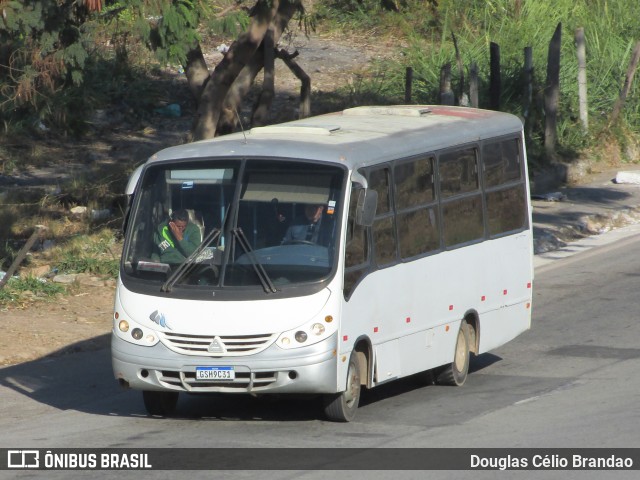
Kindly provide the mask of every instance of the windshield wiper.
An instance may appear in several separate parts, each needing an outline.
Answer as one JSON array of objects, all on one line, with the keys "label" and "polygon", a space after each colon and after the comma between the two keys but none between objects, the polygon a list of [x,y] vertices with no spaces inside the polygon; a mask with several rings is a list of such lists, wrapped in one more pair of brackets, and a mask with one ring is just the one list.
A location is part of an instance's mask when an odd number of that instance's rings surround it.
[{"label": "windshield wiper", "polygon": [[231,230],[234,235],[245,252],[251,263],[266,293],[276,293],[277,290],[272,282],[263,266],[259,261],[249,243],[242,229],[240,228],[235,228]]},{"label": "windshield wiper", "polygon": [[221,232],[221,229],[214,229],[207,234],[201,243],[177,268],[169,277],[166,282],[162,285],[161,290],[163,292],[170,292],[174,284],[196,265],[194,261],[202,252],[205,248],[217,239]]}]

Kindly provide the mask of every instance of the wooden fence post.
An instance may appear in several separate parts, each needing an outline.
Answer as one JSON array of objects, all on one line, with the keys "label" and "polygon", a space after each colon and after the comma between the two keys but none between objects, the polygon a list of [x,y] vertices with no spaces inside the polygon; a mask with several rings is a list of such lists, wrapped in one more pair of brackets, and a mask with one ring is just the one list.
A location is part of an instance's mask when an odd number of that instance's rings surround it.
[{"label": "wooden fence post", "polygon": [[465,103],[464,96],[464,83],[465,85],[464,76],[464,68],[458,46],[456,37],[454,33],[451,33],[455,51],[457,66],[459,74],[459,82],[458,101],[458,105],[462,105]]},{"label": "wooden fence post", "polygon": [[559,98],[560,51],[561,43],[561,39],[562,23],[559,23],[549,44],[547,70],[547,77],[545,91],[545,134],[544,143],[547,154],[551,156],[555,153],[555,148],[557,136],[557,117]]},{"label": "wooden fence post", "polygon": [[588,107],[587,86],[586,53],[584,29],[583,27],[576,29],[575,36],[578,64],[578,82],[579,104],[579,112],[584,134],[588,133]]},{"label": "wooden fence post", "polygon": [[412,98],[412,89],[413,75],[413,71],[412,67],[407,67],[405,75],[405,104],[411,104]]},{"label": "wooden fence post", "polygon": [[470,103],[471,107],[475,108],[479,108],[479,89],[478,68],[477,63],[473,62],[470,66]]},{"label": "wooden fence post", "polygon": [[0,279],[0,289],[2,289],[12,276],[18,268],[38,238],[43,232],[48,228],[42,225],[37,225],[34,231],[31,236],[19,252],[11,265],[7,271],[2,279]]},{"label": "wooden fence post", "polygon": [[447,63],[441,67],[440,88],[440,105],[454,105],[454,95],[451,89],[451,64]]},{"label": "wooden fence post", "polygon": [[624,85],[619,97],[614,105],[611,117],[611,123],[614,123],[617,119],[623,107],[632,84],[636,69],[640,60],[640,41],[635,45],[627,72]]},{"label": "wooden fence post", "polygon": [[491,42],[490,45],[490,109],[498,111],[500,108],[501,82],[500,63],[500,48],[497,43]]}]

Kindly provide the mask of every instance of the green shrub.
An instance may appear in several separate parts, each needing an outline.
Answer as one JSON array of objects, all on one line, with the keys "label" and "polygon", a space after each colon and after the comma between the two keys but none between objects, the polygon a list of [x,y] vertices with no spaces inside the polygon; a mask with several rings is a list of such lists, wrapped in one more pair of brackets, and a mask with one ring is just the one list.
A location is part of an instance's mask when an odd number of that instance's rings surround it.
[{"label": "green shrub", "polygon": [[45,300],[66,292],[65,286],[31,277],[10,279],[0,291],[0,306],[18,305],[19,306],[33,301],[38,299]]},{"label": "green shrub", "polygon": [[104,229],[99,232],[91,235],[80,235],[66,242],[55,251],[51,260],[60,273],[86,273],[113,278],[117,277],[119,269],[119,251],[113,230]]}]

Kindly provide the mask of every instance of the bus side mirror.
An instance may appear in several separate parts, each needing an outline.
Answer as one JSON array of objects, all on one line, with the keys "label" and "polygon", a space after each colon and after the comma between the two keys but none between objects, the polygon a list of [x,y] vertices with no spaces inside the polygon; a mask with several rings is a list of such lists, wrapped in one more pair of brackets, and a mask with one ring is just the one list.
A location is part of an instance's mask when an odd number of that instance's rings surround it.
[{"label": "bus side mirror", "polygon": [[134,195],[136,187],[140,178],[141,174],[144,164],[139,166],[133,171],[128,180],[127,184],[125,188],[125,194],[130,195]]},{"label": "bus side mirror", "polygon": [[131,208],[136,190],[137,185],[140,179],[144,164],[138,166],[131,174],[125,188],[125,193],[127,196],[127,204],[125,214],[123,218],[122,230],[123,234],[125,233],[128,225]]},{"label": "bus side mirror", "polygon": [[133,203],[133,201],[134,197],[132,193],[131,195],[127,195],[127,203],[125,211],[123,218],[122,228],[122,233],[125,234],[129,222],[129,218],[131,213],[131,207]]},{"label": "bus side mirror", "polygon": [[376,212],[378,197],[377,191],[368,189],[360,189],[356,211],[356,224],[366,227],[372,226]]}]

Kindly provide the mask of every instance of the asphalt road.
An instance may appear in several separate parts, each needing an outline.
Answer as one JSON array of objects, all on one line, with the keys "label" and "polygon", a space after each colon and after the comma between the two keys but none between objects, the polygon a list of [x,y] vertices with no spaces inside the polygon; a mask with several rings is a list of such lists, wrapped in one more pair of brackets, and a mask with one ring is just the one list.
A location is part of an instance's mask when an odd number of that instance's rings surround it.
[{"label": "asphalt road", "polygon": [[[0,369],[0,448],[127,447],[139,448],[160,447],[298,447],[473,447],[640,447],[640,382],[636,373],[640,363],[640,326],[637,309],[640,286],[640,239],[637,235],[591,246],[571,248],[573,255],[539,261],[534,284],[533,328],[499,350],[473,358],[468,382],[461,388],[430,385],[422,374],[365,392],[355,421],[347,424],[324,422],[318,402],[312,398],[193,397],[181,396],[176,419],[147,418],[139,392],[120,390],[113,378],[108,350],[73,354]],[[633,472],[521,472],[510,472],[508,478],[637,478]],[[339,472],[339,478],[425,478],[425,471],[365,472]],[[269,478],[335,478],[337,474],[325,471],[278,471],[258,475]],[[190,472],[188,478],[257,478],[253,471],[211,472]],[[457,472],[428,472],[428,478],[495,478],[496,472]],[[70,478],[69,472],[21,472],[13,477],[0,473],[0,478]],[[157,471],[136,473],[137,478],[186,478],[187,474]],[[129,473],[93,472],[90,477],[126,478]]]}]

